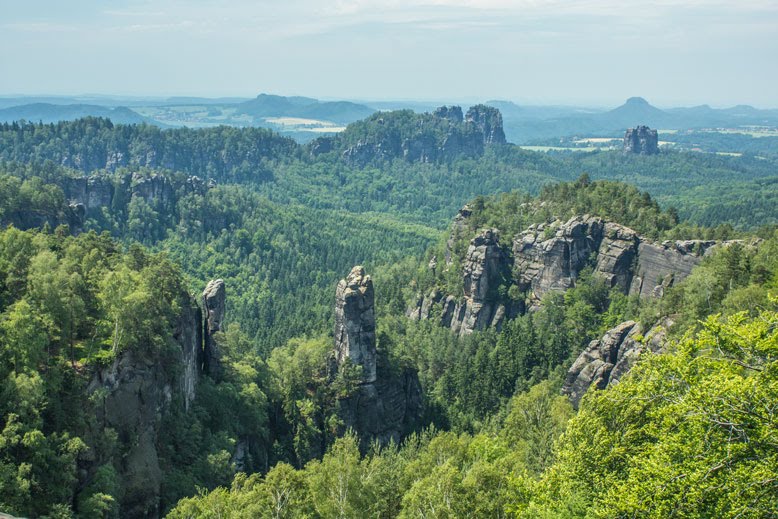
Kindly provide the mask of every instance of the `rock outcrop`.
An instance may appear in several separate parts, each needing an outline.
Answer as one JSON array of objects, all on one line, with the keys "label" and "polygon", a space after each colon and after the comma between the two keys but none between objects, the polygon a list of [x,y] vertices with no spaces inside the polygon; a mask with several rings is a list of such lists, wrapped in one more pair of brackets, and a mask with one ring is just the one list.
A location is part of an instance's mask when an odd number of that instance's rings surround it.
[{"label": "rock outcrop", "polygon": [[489,145],[496,144],[506,144],[506,138],[504,133],[502,116],[499,109],[485,105],[477,105],[470,108],[465,117],[465,121],[475,126],[479,133],[483,135],[483,144]]},{"label": "rock outcrop", "polygon": [[697,240],[655,243],[645,239],[630,228],[594,217],[585,216],[572,218],[565,223],[543,224],[531,227],[515,238],[513,247],[514,271],[518,273],[517,283],[520,290],[525,291],[531,304],[537,304],[546,292],[571,288],[583,268],[592,263],[595,274],[606,280],[610,287],[620,289],[623,293],[645,297],[662,297],[664,289],[684,279],[701,260],[703,256],[716,242]]},{"label": "rock outcrop", "polygon": [[177,402],[181,402],[184,412],[188,412],[195,396],[199,379],[202,375],[206,344],[215,349],[213,334],[221,328],[224,317],[224,284],[220,279],[209,283],[203,297],[203,305],[208,317],[204,319],[203,312],[193,297],[182,295],[183,304],[173,330],[173,337],[179,348],[176,369],[170,369],[159,357],[159,353],[138,348],[130,348],[119,353],[110,365],[97,371],[86,389],[97,404],[97,423],[100,430],[112,429],[117,432],[117,443],[114,463],[121,479],[124,492],[119,504],[122,517],[154,517],[159,515],[160,490],[163,471],[157,453],[158,436],[163,419]]},{"label": "rock outcrop", "polygon": [[365,120],[351,125],[340,135],[330,138],[319,138],[310,145],[310,152],[314,155],[340,149],[344,159],[353,163],[364,165],[374,162],[401,158],[410,162],[437,162],[463,157],[477,157],[483,154],[485,146],[499,145],[506,143],[501,113],[496,108],[480,105],[470,108],[464,117],[460,106],[442,106],[432,113],[416,114],[409,110],[376,114]]},{"label": "rock outcrop", "polygon": [[203,363],[205,372],[214,378],[218,378],[220,371],[220,362],[221,356],[217,342],[214,339],[214,334],[222,330],[222,325],[226,311],[226,291],[223,279],[209,281],[202,295],[202,303],[205,319],[204,334]]},{"label": "rock outcrop", "polygon": [[623,145],[624,153],[647,155],[651,155],[658,154],[658,134],[657,130],[653,130],[646,126],[637,126],[637,127],[626,130]]},{"label": "rock outcrop", "polygon": [[[466,253],[453,250],[463,232],[467,232],[471,212],[466,205],[455,218],[446,249],[446,268],[452,268],[454,255],[459,254],[462,259],[463,297],[457,298],[436,288],[419,296],[406,313],[413,320],[433,319],[458,334],[465,335],[491,326],[499,328],[502,322],[537,306],[547,293],[572,288],[583,270],[588,267],[611,288],[615,288],[626,294],[644,297],[662,297],[665,289],[686,278],[706,254],[719,244],[713,241],[693,240],[655,243],[642,237],[632,229],[597,217],[577,216],[565,222],[558,221],[533,225],[515,237],[510,251],[500,245],[496,228],[483,230],[471,241]],[[512,285],[524,296],[519,301],[506,297],[506,289]]]},{"label": "rock outcrop", "polygon": [[345,428],[351,428],[359,434],[361,447],[366,450],[372,441],[376,440],[383,445],[392,440],[398,442],[417,425],[422,409],[422,392],[416,371],[409,367],[392,368],[386,356],[376,350],[374,292],[372,281],[362,266],[357,266],[337,285],[335,308],[335,329],[333,358],[335,372],[343,368],[344,363],[349,362],[362,368],[362,378],[357,388],[348,396],[339,400],[339,414]]},{"label": "rock outcrop", "polygon": [[127,517],[153,517],[159,515],[159,503],[162,472],[157,452],[157,441],[163,416],[169,411],[175,397],[179,396],[187,411],[194,396],[200,369],[199,361],[202,348],[202,313],[193,299],[188,298],[176,323],[174,337],[179,347],[179,370],[167,370],[155,355],[131,349],[121,352],[110,365],[96,372],[88,387],[88,392],[96,397],[100,430],[111,429],[117,432],[117,446],[119,459],[115,461],[124,491],[120,504],[121,515]]},{"label": "rock outcrop", "polygon": [[72,178],[67,176],[58,181],[58,185],[71,205],[81,204],[88,211],[99,210],[104,207],[110,208],[125,205],[134,197],[141,197],[149,204],[153,206],[172,206],[179,194],[197,193],[202,195],[210,188],[216,186],[212,181],[207,182],[196,176],[190,176],[176,184],[169,176],[160,174],[144,175],[135,173],[121,176],[114,176],[102,174]]},{"label": "rock outcrop", "polygon": [[374,297],[373,285],[370,276],[366,274],[363,266],[355,266],[347,277],[339,282],[336,291],[335,316],[335,351],[336,359],[339,365],[343,364],[347,359],[355,365],[362,367],[362,374],[363,382],[368,384],[376,382],[376,347]]},{"label": "rock outcrop", "polygon": [[474,331],[494,327],[499,330],[505,318],[511,318],[523,311],[523,304],[516,302],[501,302],[497,292],[500,287],[510,280],[511,257],[499,243],[499,232],[495,229],[486,229],[472,239],[463,260],[463,296],[460,300],[450,295],[446,295],[436,289],[417,299],[417,303],[408,310],[407,315],[416,320],[436,318],[441,326],[448,327],[455,333],[462,336],[470,334]]},{"label": "rock outcrop", "polygon": [[577,408],[583,395],[592,387],[601,390],[618,382],[634,365],[644,351],[659,352],[663,350],[667,329],[673,324],[671,319],[665,319],[645,332],[642,325],[633,321],[627,321],[606,332],[602,338],[592,341],[576,360],[569,370],[561,392],[568,396],[573,406]]}]

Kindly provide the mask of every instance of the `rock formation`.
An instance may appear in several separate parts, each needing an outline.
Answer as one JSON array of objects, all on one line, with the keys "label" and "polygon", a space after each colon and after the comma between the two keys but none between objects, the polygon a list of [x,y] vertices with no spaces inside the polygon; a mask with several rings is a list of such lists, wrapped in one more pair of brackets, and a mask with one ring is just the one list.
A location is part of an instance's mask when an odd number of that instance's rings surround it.
[{"label": "rock formation", "polygon": [[617,383],[634,365],[642,353],[647,350],[656,353],[663,350],[667,329],[673,324],[671,319],[665,319],[651,328],[644,334],[643,326],[633,321],[627,321],[606,332],[602,338],[592,341],[576,360],[569,370],[561,392],[568,396],[573,406],[577,408],[583,395],[592,386],[600,390]]},{"label": "rock formation", "polygon": [[218,378],[220,370],[220,354],[218,345],[214,339],[214,334],[222,330],[222,324],[225,316],[226,296],[225,283],[220,279],[209,281],[202,295],[202,303],[205,319],[204,334],[203,363],[205,372],[214,378]]},{"label": "rock formation", "polygon": [[102,174],[72,178],[70,176],[57,181],[66,198],[72,205],[81,204],[89,211],[128,203],[132,197],[137,196],[142,198],[151,205],[170,205],[174,203],[177,193],[194,193],[203,194],[215,185],[212,181],[208,183],[196,176],[190,176],[176,184],[168,175],[156,174],[147,176],[136,173],[118,177]]},{"label": "rock formation", "polygon": [[194,396],[199,372],[199,363],[202,347],[202,315],[195,301],[189,297],[176,323],[174,336],[179,347],[179,364],[183,369],[170,371],[153,355],[130,349],[121,352],[110,365],[95,374],[88,387],[88,393],[99,396],[97,421],[101,430],[112,429],[118,433],[118,449],[122,459],[115,464],[121,478],[124,491],[120,505],[122,517],[152,517],[160,514],[158,508],[162,473],[157,452],[157,439],[163,415],[170,410],[175,395],[179,395],[187,411]]},{"label": "rock formation", "polygon": [[705,252],[716,243],[712,241],[694,240],[656,243],[646,240],[627,227],[594,217],[585,216],[572,218],[565,223],[543,224],[531,227],[515,238],[513,247],[514,271],[518,273],[517,282],[519,289],[526,292],[531,303],[537,304],[545,293],[554,290],[565,290],[573,286],[581,270],[589,264],[593,264],[595,274],[606,280],[611,288],[619,288],[624,294],[661,297],[664,289],[688,276],[694,266],[699,264]]},{"label": "rock formation", "polygon": [[646,126],[637,126],[637,127],[626,130],[623,145],[624,153],[648,155],[658,154],[658,134],[657,130],[653,130]]},{"label": "rock formation", "polygon": [[[195,396],[199,378],[202,373],[206,347],[216,352],[212,334],[221,328],[224,317],[224,284],[220,279],[209,283],[203,295],[203,304],[207,317],[203,319],[203,312],[193,297],[182,295],[183,304],[173,332],[173,337],[179,347],[177,369],[168,369],[155,352],[131,348],[119,353],[110,365],[97,371],[86,389],[98,404],[97,424],[100,430],[113,429],[118,433],[117,455],[121,458],[115,461],[124,492],[119,506],[123,517],[158,517],[162,471],[157,452],[158,435],[163,418],[177,401],[181,402],[184,412],[188,411]],[[215,366],[212,360],[208,368]],[[95,467],[87,467],[87,472]]]},{"label": "rock formation", "polygon": [[334,368],[336,372],[348,361],[362,368],[362,381],[353,393],[339,401],[339,414],[346,428],[351,428],[359,434],[361,447],[366,450],[374,439],[385,445],[391,440],[398,442],[414,428],[421,415],[422,404],[421,389],[416,371],[411,368],[390,369],[388,358],[377,351],[375,331],[374,292],[372,282],[362,266],[357,266],[337,285],[335,307]]},{"label": "rock formation", "polygon": [[460,106],[441,106],[434,111],[433,115],[437,117],[450,120],[453,123],[463,123],[463,114],[462,110]]},{"label": "rock formation", "polygon": [[[463,297],[457,298],[435,289],[420,295],[406,313],[413,320],[434,319],[462,336],[492,326],[499,328],[503,321],[537,306],[548,292],[566,290],[574,286],[582,270],[590,265],[595,275],[623,293],[643,297],[662,297],[664,290],[685,278],[718,243],[712,241],[694,240],[655,243],[645,239],[628,227],[587,215],[574,217],[565,222],[558,221],[533,225],[514,237],[510,252],[500,245],[496,228],[483,230],[472,240],[462,259]],[[457,251],[453,250],[461,234],[467,231],[470,212],[466,205],[455,218],[446,251],[446,262],[449,269]],[[516,302],[506,297],[499,287],[508,288],[512,283],[525,298]]]},{"label": "rock formation", "polygon": [[465,121],[474,125],[483,136],[483,144],[505,144],[506,140],[503,128],[503,122],[501,112],[496,108],[485,105],[477,105],[470,108],[465,117]]},{"label": "rock formation", "polygon": [[434,289],[428,294],[418,299],[415,305],[406,314],[415,320],[436,318],[441,326],[450,327],[453,332],[460,335],[467,335],[476,330],[482,330],[491,326],[499,329],[506,317],[512,317],[524,310],[521,304],[513,302],[505,303],[500,301],[496,290],[510,279],[510,258],[499,242],[499,232],[495,229],[486,229],[471,240],[463,262],[463,289],[464,297],[460,300]]},{"label": "rock formation", "polygon": [[408,110],[375,115],[359,123],[350,126],[340,135],[325,141],[322,137],[310,144],[310,153],[315,155],[339,148],[345,160],[362,165],[373,162],[401,158],[410,162],[435,162],[454,159],[458,157],[476,157],[483,154],[485,146],[505,144],[502,117],[498,109],[482,105],[471,107],[464,117],[460,106],[442,106],[432,113],[416,114]]},{"label": "rock formation", "polygon": [[355,266],[347,277],[339,282],[336,291],[335,316],[335,348],[336,360],[340,366],[347,358],[354,364],[362,367],[363,383],[372,383],[376,381],[376,345],[375,326],[374,293],[372,281],[362,266]]}]

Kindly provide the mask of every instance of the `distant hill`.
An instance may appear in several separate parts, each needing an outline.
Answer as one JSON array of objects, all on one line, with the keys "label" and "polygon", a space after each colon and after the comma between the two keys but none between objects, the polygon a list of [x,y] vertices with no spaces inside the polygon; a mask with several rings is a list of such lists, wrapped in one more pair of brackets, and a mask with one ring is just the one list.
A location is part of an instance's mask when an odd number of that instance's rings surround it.
[{"label": "distant hill", "polygon": [[505,132],[509,141],[519,144],[524,144],[545,139],[575,136],[621,136],[626,129],[640,125],[647,125],[653,128],[682,130],[718,127],[734,127],[748,125],[778,126],[778,110],[764,110],[745,105],[724,109],[716,109],[706,105],[685,108],[659,109],[641,97],[631,97],[623,105],[608,111],[589,110],[572,107],[521,107],[509,101],[488,101],[487,105],[500,109],[503,115]]},{"label": "distant hill", "polygon": [[103,106],[83,104],[59,105],[47,103],[35,103],[0,109],[0,122],[10,122],[24,119],[31,122],[53,123],[61,121],[68,121],[90,116],[106,118],[117,124],[138,124],[145,123],[162,126],[159,122],[149,119],[126,107],[111,108]]},{"label": "distant hill", "polygon": [[323,102],[316,99],[304,97],[288,97],[265,94],[261,94],[256,98],[237,105],[237,113],[249,115],[255,118],[276,117],[291,117],[329,121],[341,124],[347,124],[372,115],[376,110],[367,106],[346,101]]}]

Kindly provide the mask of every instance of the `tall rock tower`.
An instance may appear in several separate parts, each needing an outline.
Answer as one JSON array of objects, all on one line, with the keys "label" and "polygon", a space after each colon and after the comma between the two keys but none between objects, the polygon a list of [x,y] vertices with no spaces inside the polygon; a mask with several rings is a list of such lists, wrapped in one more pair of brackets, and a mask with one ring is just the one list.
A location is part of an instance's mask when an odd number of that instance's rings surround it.
[{"label": "tall rock tower", "polygon": [[658,134],[657,130],[653,130],[646,126],[637,126],[626,131],[623,143],[624,153],[648,155],[658,154]]},{"label": "tall rock tower", "polygon": [[355,266],[346,278],[339,282],[336,291],[335,318],[335,357],[340,366],[347,358],[354,364],[362,367],[363,382],[368,384],[376,382],[376,345],[374,299],[374,293],[372,281],[362,266]]},{"label": "tall rock tower", "polygon": [[225,316],[226,298],[226,292],[224,280],[218,279],[209,282],[202,295],[203,307],[205,315],[205,326],[203,355],[204,371],[214,378],[218,378],[220,370],[220,354],[218,346],[213,337],[215,333],[221,331],[223,322]]}]

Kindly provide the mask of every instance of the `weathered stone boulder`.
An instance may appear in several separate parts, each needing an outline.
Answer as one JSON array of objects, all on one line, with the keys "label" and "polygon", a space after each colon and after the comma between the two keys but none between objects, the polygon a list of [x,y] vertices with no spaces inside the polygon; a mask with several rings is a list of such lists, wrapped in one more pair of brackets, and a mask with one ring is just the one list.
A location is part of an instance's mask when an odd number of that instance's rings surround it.
[{"label": "weathered stone boulder", "polygon": [[646,126],[637,126],[637,127],[626,130],[623,145],[624,153],[648,155],[658,154],[658,134],[657,130],[653,130]]},{"label": "weathered stone boulder", "polygon": [[355,266],[347,277],[338,283],[336,291],[335,316],[335,350],[336,360],[340,366],[347,358],[354,364],[362,367],[363,383],[374,383],[376,379],[376,348],[374,298],[374,293],[372,281],[362,266]]},{"label": "weathered stone boulder", "polygon": [[217,332],[221,331],[226,311],[226,290],[224,281],[220,279],[209,281],[202,295],[202,304],[205,318],[204,335],[203,359],[204,371],[214,378],[218,379],[221,369],[220,363],[221,355],[218,344],[214,338],[214,336]]},{"label": "weathered stone boulder", "polygon": [[601,390],[618,382],[635,364],[643,352],[647,350],[656,353],[662,351],[666,336],[666,329],[673,325],[671,319],[665,319],[649,329],[645,336],[643,326],[633,321],[627,321],[606,332],[602,338],[591,341],[587,348],[578,357],[569,370],[561,392],[568,396],[573,406],[577,408],[583,395],[592,387]]}]

